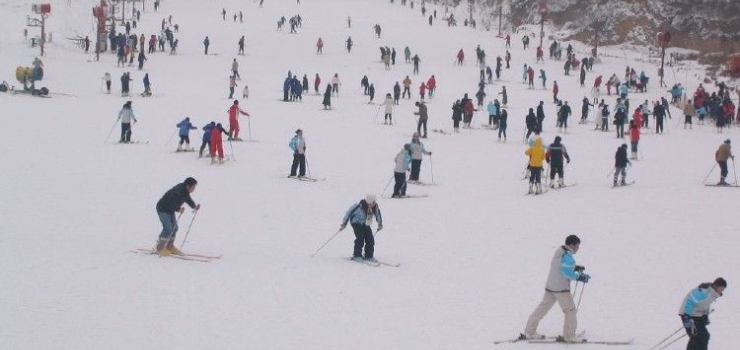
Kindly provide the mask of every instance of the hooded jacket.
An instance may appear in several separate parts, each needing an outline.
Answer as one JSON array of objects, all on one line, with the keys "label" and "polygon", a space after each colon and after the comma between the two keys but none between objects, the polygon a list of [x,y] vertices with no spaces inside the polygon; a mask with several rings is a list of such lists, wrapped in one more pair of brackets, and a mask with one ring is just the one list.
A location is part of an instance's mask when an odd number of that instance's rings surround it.
[{"label": "hooded jacket", "polygon": [[533,145],[525,151],[525,155],[529,156],[529,167],[542,167],[546,156],[545,151],[541,137],[537,137],[534,141]]}]

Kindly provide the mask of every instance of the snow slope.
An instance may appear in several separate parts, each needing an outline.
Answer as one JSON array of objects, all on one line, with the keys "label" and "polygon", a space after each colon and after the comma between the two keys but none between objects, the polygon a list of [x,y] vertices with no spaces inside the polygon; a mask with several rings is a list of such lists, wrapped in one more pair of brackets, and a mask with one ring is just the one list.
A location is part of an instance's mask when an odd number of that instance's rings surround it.
[{"label": "snow slope", "polygon": [[[347,262],[354,236],[346,229],[314,258],[308,256],[335,232],[347,208],[368,193],[381,195],[392,174],[394,156],[415,130],[414,103],[404,99],[395,112],[395,126],[379,126],[378,105],[368,105],[358,87],[365,73],[377,88],[376,103],[413,69],[403,62],[402,49],[407,45],[422,58],[421,75],[412,77],[415,97],[421,80],[435,74],[439,88],[429,105],[430,127],[451,130],[451,104],[464,93],[475,94],[478,73],[472,62],[477,43],[493,58],[504,53],[503,40],[465,27],[447,28],[440,19],[431,28],[416,8],[359,0],[266,1],[262,9],[253,2],[164,1],[158,13],[147,7],[138,29],[148,35],[158,32],[161,19],[169,14],[180,26],[178,55],[155,53],[146,64],[155,97],[140,98],[142,73],[134,67],[116,68],[112,53],[95,62],[62,38],[91,34],[90,2],[52,1],[53,16],[47,21],[55,37],[44,60],[46,79],[39,83],[57,94],[48,99],[0,93],[3,180],[0,184],[0,266],[0,349],[297,349],[489,349],[493,340],[517,336],[541,296],[552,252],[571,233],[584,240],[576,259],[592,276],[579,311],[579,326],[592,339],[636,339],[631,349],[645,349],[680,326],[676,314],[683,295],[698,284],[723,275],[731,285],[712,318],[712,348],[729,349],[737,322],[731,311],[740,306],[732,291],[739,277],[734,209],[736,189],[703,187],[701,181],[713,165],[713,151],[729,134],[718,135],[710,125],[685,131],[677,125],[677,108],[663,136],[642,135],[642,160],[634,163],[627,176],[637,184],[613,190],[608,175],[620,140],[577,123],[581,100],[591,89],[577,87],[577,74],[563,77],[560,61],[537,64],[560,84],[561,94],[574,108],[569,135],[562,135],[572,158],[565,178],[578,186],[535,197],[525,196],[523,135],[525,110],[546,101],[545,142],[553,140],[555,110],[549,90],[528,90],[521,82],[521,64],[534,62],[534,50],[522,51],[518,35],[512,38],[513,67],[486,89],[490,98],[505,84],[509,91],[509,143],[496,143],[493,131],[467,130],[449,136],[431,133],[425,143],[434,155],[422,163],[422,179],[438,186],[409,186],[408,194],[429,194],[428,199],[378,200],[386,228],[377,235],[376,257],[402,267],[369,267]],[[191,154],[175,154],[174,125],[187,115],[200,127],[212,120],[227,123],[229,67],[233,57],[240,61],[242,82],[250,85],[251,96],[240,103],[251,115],[252,142],[223,145],[237,160],[215,167]],[[131,254],[128,250],[152,246],[161,228],[153,206],[165,191],[189,175],[200,181],[193,198],[204,206],[193,222],[185,250],[224,255],[210,264]],[[29,64],[39,52],[25,44],[21,32],[30,3],[13,0],[0,4],[0,78],[14,84],[15,66]],[[281,103],[282,81],[288,70],[300,76],[320,73],[324,86],[336,72],[343,81],[340,97],[333,100],[334,111],[320,111],[320,96],[307,96],[302,103]],[[126,99],[117,95],[122,72],[132,71],[133,106],[138,119],[132,139],[151,141],[144,145],[114,145],[118,131],[116,116]],[[311,184],[285,179],[292,158],[287,144],[296,128],[304,129],[311,175],[328,180]],[[640,64],[617,49],[603,48],[607,55],[595,70],[606,77]],[[297,36],[274,30],[277,18],[300,13],[305,21]],[[379,45],[395,46],[400,58],[389,72],[379,62]],[[559,334],[563,316],[556,307],[540,326],[541,333]],[[244,12],[245,24],[221,20],[221,8]],[[114,95],[103,95],[101,78],[106,70],[114,76]],[[456,68],[451,63],[458,49],[464,48],[468,65]],[[664,93],[654,86],[632,100],[654,99]],[[239,36],[247,35],[247,56],[236,56]],[[194,217],[189,211],[182,217],[178,243]],[[203,56],[201,41],[208,34],[215,55]],[[502,349],[535,349],[544,345],[498,345]],[[349,35],[357,44],[349,55],[342,48]],[[318,36],[325,41],[324,55],[314,55]],[[384,27],[381,40],[372,35],[375,22]],[[478,112],[472,125],[484,124],[484,112]],[[243,136],[247,135],[246,117],[242,117]],[[196,147],[201,134],[192,132]]]}]

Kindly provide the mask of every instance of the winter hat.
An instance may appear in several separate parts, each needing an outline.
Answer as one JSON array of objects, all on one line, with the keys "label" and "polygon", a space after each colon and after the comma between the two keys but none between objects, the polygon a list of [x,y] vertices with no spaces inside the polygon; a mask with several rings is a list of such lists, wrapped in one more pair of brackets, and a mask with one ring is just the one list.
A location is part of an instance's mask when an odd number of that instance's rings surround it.
[{"label": "winter hat", "polygon": [[184,184],[187,186],[197,185],[197,181],[194,178],[190,177],[189,177],[184,180]]},{"label": "winter hat", "polygon": [[295,132],[296,134],[301,133],[302,133],[302,130],[301,129],[297,129]]},{"label": "winter hat", "polygon": [[727,139],[723,142],[729,144],[731,143],[731,140],[729,139]]},{"label": "winter hat", "polygon": [[376,201],[376,196],[373,194],[367,194],[365,198],[365,202],[369,204],[374,204]]},{"label": "winter hat", "polygon": [[565,245],[576,245],[581,243],[581,241],[579,237],[575,235],[570,235],[566,238],[565,243]]},{"label": "winter hat", "polygon": [[411,148],[411,144],[407,143],[408,144],[404,144],[404,150],[409,151]]},{"label": "winter hat", "polygon": [[234,100],[233,104],[236,105],[240,104],[239,103],[239,101],[238,100]]},{"label": "winter hat", "polygon": [[718,287],[722,287],[726,288],[727,287],[727,283],[725,279],[721,277],[715,279],[713,283],[712,283],[713,285]]},{"label": "winter hat", "polygon": [[556,144],[557,143],[560,143],[562,139],[561,138],[560,136],[556,136],[554,140]]}]

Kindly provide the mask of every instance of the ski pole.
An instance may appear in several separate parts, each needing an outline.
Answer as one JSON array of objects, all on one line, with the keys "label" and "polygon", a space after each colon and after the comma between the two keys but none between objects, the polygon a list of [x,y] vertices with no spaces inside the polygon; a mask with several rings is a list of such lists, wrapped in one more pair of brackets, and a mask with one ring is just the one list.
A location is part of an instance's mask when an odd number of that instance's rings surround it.
[{"label": "ski pole", "polygon": [[576,312],[578,311],[582,298],[586,285],[586,283],[584,282],[581,288],[581,289],[578,300],[576,307]]},{"label": "ski pole", "polygon": [[169,145],[169,144],[174,136],[175,134],[178,130],[175,130],[171,135],[171,137],[170,137],[165,145],[165,146]]},{"label": "ski pole", "polygon": [[379,105],[374,118],[374,124],[377,124],[377,119],[379,114],[380,108],[381,110],[382,105]]},{"label": "ski pole", "polygon": [[384,188],[382,192],[381,193],[381,198],[389,186],[391,182],[394,178],[394,175],[392,175],[389,180],[387,184]]},{"label": "ski pole", "polygon": [[662,350],[667,348],[674,343],[675,343],[680,340],[687,335],[686,334],[685,332],[684,334],[661,347],[656,350]]},{"label": "ski pole", "polygon": [[612,169],[606,176],[607,178],[614,173],[615,169],[616,168],[612,168]]},{"label": "ski pole", "polygon": [[[182,250],[187,240],[188,235],[192,227],[194,221],[196,217],[198,210],[195,210],[192,218],[187,230],[180,248],[180,250]],[[182,216],[182,213],[179,215]],[[179,216],[178,219],[179,221]]]},{"label": "ski pole", "polygon": [[230,150],[231,148],[231,154],[232,160],[236,161],[233,148],[233,144],[232,140],[229,140]]},{"label": "ski pole", "polygon": [[431,183],[434,184],[433,171],[433,163],[432,159],[433,159],[431,154],[429,155],[430,161],[430,167]]},{"label": "ski pole", "polygon": [[734,178],[735,182],[734,185],[738,185],[737,180],[737,176],[736,169],[734,161],[734,157],[732,158],[733,170]]},{"label": "ski pole", "polygon": [[305,158],[305,153],[304,155],[304,161],[306,164],[306,169],[308,173],[309,178],[312,178],[310,170],[309,164],[306,157]]},{"label": "ski pole", "polygon": [[252,141],[251,126],[251,117],[247,117],[248,125],[248,131],[249,141]]},{"label": "ski pole", "polygon": [[[662,346],[664,347],[659,347],[662,345],[671,338],[682,330],[684,329],[684,327],[680,327],[675,331],[652,347],[648,350],[654,350],[659,348],[662,349],[667,345]],[[669,345],[676,341],[674,339],[674,341],[668,344]],[[682,338],[677,338],[680,339]]]},{"label": "ski pole", "polygon": [[717,164],[715,161],[714,165],[710,171],[702,182],[702,184],[706,184],[706,182],[709,177],[714,170],[717,166]]},{"label": "ski pole", "polygon": [[116,126],[119,123],[117,122],[120,118],[116,120],[114,124],[106,138],[104,142],[105,143],[107,143],[109,138],[114,130]]},{"label": "ski pole", "polygon": [[341,229],[340,229],[334,234],[321,246],[313,253],[312,252],[311,257],[313,257],[321,250],[332,240],[343,230]]}]

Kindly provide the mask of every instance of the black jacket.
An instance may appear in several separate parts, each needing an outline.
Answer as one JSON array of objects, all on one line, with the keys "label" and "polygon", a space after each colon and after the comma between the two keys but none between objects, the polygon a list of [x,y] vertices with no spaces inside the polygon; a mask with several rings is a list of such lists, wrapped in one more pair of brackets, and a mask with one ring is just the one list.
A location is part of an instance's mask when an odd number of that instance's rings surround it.
[{"label": "black jacket", "polygon": [[191,198],[184,183],[180,183],[167,191],[157,203],[156,208],[157,212],[161,212],[169,214],[173,214],[186,202],[191,208],[195,208],[195,204]]},{"label": "black jacket", "polygon": [[615,155],[615,167],[626,167],[628,163],[630,163],[627,156],[627,148],[625,147],[619,147]]},{"label": "black jacket", "polygon": [[565,146],[558,142],[557,143],[553,142],[555,143],[550,144],[547,151],[546,156],[546,161],[554,167],[563,167],[563,158],[565,158],[569,164],[570,158],[568,154]]}]

